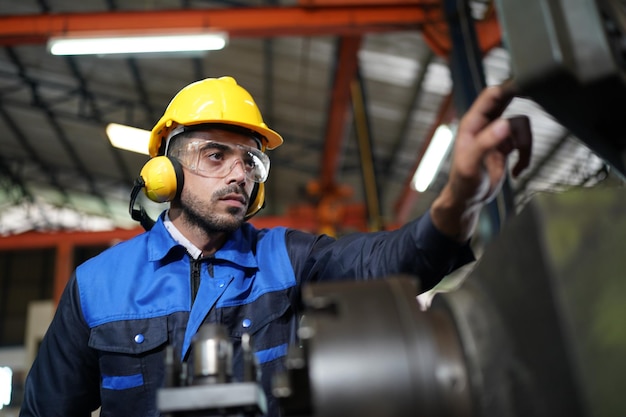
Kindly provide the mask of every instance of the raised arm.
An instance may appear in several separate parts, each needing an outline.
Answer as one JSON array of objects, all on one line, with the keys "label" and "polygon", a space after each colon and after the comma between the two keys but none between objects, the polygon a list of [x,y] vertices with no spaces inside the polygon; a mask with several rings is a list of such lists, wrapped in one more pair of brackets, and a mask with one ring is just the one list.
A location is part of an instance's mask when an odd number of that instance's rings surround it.
[{"label": "raised arm", "polygon": [[461,120],[454,147],[452,165],[448,181],[439,195],[432,204],[430,212],[433,223],[442,233],[460,242],[468,241],[474,231],[482,207],[497,195],[500,189],[506,174],[508,156],[516,149],[519,153],[519,159],[511,173],[517,177],[530,163],[532,140],[529,119],[523,116],[505,119],[500,117],[515,95],[515,91],[507,85],[486,88],[479,96]]}]

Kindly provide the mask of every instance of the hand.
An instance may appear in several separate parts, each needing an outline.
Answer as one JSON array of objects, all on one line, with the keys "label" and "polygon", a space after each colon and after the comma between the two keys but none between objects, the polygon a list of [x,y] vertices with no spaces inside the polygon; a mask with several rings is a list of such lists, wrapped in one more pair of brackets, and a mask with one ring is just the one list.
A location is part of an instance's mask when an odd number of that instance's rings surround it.
[{"label": "hand", "polygon": [[444,188],[431,207],[431,216],[436,227],[444,233],[462,242],[468,240],[473,231],[482,207],[497,195],[505,178],[508,156],[517,149],[519,158],[511,173],[516,177],[529,165],[531,153],[532,138],[529,119],[523,116],[506,119],[500,117],[515,95],[515,91],[507,85],[486,88],[477,98],[460,122],[454,147],[451,168],[448,181]]}]

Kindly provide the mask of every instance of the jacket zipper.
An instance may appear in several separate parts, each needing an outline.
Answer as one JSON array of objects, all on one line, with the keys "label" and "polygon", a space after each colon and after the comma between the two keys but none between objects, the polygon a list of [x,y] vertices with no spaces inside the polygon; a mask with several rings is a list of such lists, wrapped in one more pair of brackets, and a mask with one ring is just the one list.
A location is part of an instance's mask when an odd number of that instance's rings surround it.
[{"label": "jacket zipper", "polygon": [[191,274],[190,278],[191,290],[191,305],[193,306],[197,295],[200,283],[201,266],[201,262],[197,260],[192,260],[191,265]]},{"label": "jacket zipper", "polygon": [[199,289],[201,274],[201,269],[203,261],[207,261],[207,267],[209,275],[213,278],[213,264],[211,259],[212,255],[207,257],[198,259],[192,259],[191,264],[191,274],[190,278],[191,290],[191,305],[193,306]]}]

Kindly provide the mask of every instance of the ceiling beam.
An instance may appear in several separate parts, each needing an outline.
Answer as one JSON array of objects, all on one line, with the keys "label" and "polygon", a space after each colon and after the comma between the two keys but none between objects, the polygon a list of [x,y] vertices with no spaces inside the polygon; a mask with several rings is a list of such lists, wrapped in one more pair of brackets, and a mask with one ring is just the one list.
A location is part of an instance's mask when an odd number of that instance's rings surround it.
[{"label": "ceiling beam", "polygon": [[357,69],[357,75],[355,80],[351,84],[351,93],[353,114],[356,137],[358,145],[364,196],[367,209],[367,222],[370,230],[375,231],[382,230],[384,226],[381,210],[379,183],[376,167],[375,149],[366,97],[366,90],[364,81],[361,72]]},{"label": "ceiling beam", "polygon": [[344,133],[349,120],[350,110],[351,84],[356,77],[358,66],[358,54],[363,38],[359,36],[341,37],[339,42],[332,94],[329,103],[329,110],[325,141],[321,164],[320,185],[322,192],[330,191],[336,187],[335,181],[341,157],[345,134]]},{"label": "ceiling beam", "polygon": [[423,25],[443,19],[441,11],[431,3],[407,2],[393,3],[381,0],[377,3],[370,2],[366,5],[321,6],[307,7],[261,7],[185,10],[135,11],[111,11],[91,13],[65,13],[0,16],[0,45],[5,46],[29,43],[44,43],[52,36],[85,35],[96,32],[135,32],[193,30],[225,31],[232,37],[253,37],[347,35],[360,35],[365,33],[407,30],[419,30]]},{"label": "ceiling beam", "polygon": [[128,239],[141,233],[145,230],[139,227],[131,229],[116,228],[116,229],[105,231],[60,231],[44,232],[32,231],[10,236],[4,236],[0,238],[0,251],[14,251],[44,248],[54,248],[64,243],[74,246],[100,246],[111,245],[120,241]]}]

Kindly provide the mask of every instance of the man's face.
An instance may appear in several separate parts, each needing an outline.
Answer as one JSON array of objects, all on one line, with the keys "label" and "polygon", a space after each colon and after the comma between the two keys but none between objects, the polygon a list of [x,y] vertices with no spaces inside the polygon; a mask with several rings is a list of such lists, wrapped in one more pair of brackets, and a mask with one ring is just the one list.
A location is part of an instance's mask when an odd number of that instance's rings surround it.
[{"label": "man's face", "polygon": [[[187,159],[181,157],[184,173],[184,183],[179,203],[183,217],[190,225],[199,227],[207,232],[232,232],[239,228],[244,221],[255,183],[250,177],[250,167],[252,163],[247,159],[247,153],[241,150],[247,147],[257,149],[257,144],[250,136],[221,129],[211,129],[192,133],[180,139],[187,149],[182,155],[188,155]],[[227,164],[221,168],[215,168],[216,164]]]}]

